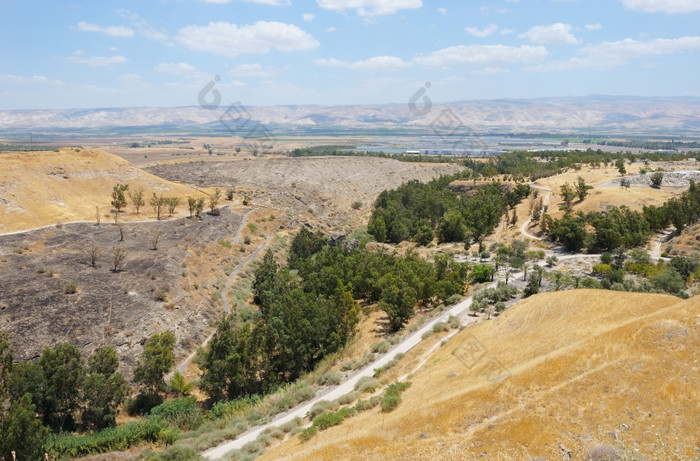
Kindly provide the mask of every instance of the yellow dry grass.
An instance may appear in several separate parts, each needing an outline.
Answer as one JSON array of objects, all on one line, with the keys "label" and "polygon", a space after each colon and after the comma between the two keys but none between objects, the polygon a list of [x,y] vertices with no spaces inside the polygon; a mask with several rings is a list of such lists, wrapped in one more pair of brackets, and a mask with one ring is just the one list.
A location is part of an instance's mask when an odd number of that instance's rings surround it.
[{"label": "yellow dry grass", "polygon": [[167,181],[145,172],[116,156],[97,149],[73,149],[65,148],[58,151],[45,151],[2,153],[0,157],[0,233],[4,233],[29,229],[70,221],[96,221],[96,207],[99,207],[102,222],[110,221],[112,187],[118,183],[128,183],[131,189],[143,188],[146,203],[138,216],[127,196],[128,205],[125,212],[121,213],[121,219],[126,221],[156,219],[147,199],[154,193],[182,197],[176,214],[182,216],[187,214],[185,197],[204,195],[193,188]]},{"label": "yellow dry grass", "polygon": [[600,443],[619,448],[626,454],[652,455],[658,459],[695,459],[700,448],[700,363],[696,357],[700,342],[700,297],[684,301],[669,296],[586,290],[539,294],[514,306],[497,319],[468,327],[435,352],[434,356],[411,380],[413,385],[403,393],[403,402],[393,413],[385,414],[376,409],[351,418],[341,425],[321,432],[303,445],[295,438],[272,449],[260,459],[275,460],[308,459],[530,459],[541,456],[547,459],[562,459],[562,449],[569,450],[573,459],[582,459],[587,450]]}]

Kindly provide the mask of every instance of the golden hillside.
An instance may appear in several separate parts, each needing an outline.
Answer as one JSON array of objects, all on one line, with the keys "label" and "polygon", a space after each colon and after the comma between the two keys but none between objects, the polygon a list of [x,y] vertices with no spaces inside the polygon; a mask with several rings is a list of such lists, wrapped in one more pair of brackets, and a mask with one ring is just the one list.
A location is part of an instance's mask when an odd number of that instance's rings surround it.
[{"label": "golden hillside", "polygon": [[318,434],[302,445],[297,437],[271,450],[260,459],[272,460],[347,459],[549,459],[584,459],[587,453],[599,453],[614,447],[623,459],[696,459],[700,454],[700,364],[700,297],[684,301],[670,296],[589,290],[579,290],[536,295],[507,310],[501,317],[466,328],[435,353],[428,363],[411,378],[412,386],[402,394],[403,402],[393,413],[385,414],[376,409],[359,415]]},{"label": "golden hillside", "polygon": [[[130,163],[116,156],[97,149],[74,149],[64,148],[57,151],[0,153],[0,217],[0,233],[29,229],[69,221],[95,221],[96,206],[100,206],[103,221],[109,220],[111,190],[116,183],[128,183],[132,189],[143,188],[146,202],[153,192],[171,196],[201,195],[196,190],[164,180],[135,167]],[[125,220],[143,219],[153,219],[152,212],[148,204],[141,209],[141,214],[137,215],[130,202],[123,216]],[[180,214],[184,213],[185,206],[180,205]]]}]

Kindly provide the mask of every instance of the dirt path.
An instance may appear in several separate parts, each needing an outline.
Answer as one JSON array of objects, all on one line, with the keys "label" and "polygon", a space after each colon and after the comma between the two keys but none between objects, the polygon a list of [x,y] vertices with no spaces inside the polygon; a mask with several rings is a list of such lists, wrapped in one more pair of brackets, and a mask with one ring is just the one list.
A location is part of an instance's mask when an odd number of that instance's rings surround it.
[{"label": "dirt path", "polygon": [[[521,234],[528,238],[540,241],[544,240],[543,239],[527,232],[527,228],[530,224],[533,218],[529,218],[528,220],[523,223],[520,229]],[[542,212],[544,212],[548,205],[551,193],[551,189],[533,184],[530,184],[530,187],[542,190],[547,192],[543,200]]]},{"label": "dirt path", "polygon": [[[228,291],[239,271],[243,269],[251,260],[255,259],[258,255],[271,241],[272,237],[268,237],[266,241],[262,243],[258,249],[250,255],[235,268],[231,273],[226,283],[222,294],[223,306],[223,310],[225,313],[229,311],[228,298]],[[172,378],[176,370],[183,374],[190,363],[194,358],[197,352],[197,348],[191,353],[176,367],[174,371],[168,373],[164,378],[166,381]],[[240,236],[247,222],[248,215],[257,208],[253,207],[243,215],[242,220],[231,244],[238,244]],[[215,330],[201,343],[200,347],[205,347],[211,340],[217,331]]]}]

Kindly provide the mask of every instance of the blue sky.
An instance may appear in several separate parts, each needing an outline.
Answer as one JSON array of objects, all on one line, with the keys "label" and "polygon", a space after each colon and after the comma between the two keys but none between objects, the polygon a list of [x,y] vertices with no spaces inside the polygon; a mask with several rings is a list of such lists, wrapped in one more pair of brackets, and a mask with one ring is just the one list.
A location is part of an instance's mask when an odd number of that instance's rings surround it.
[{"label": "blue sky", "polygon": [[0,109],[81,108],[140,106],[174,106],[197,105],[199,91],[212,81],[224,103],[239,101],[245,105],[404,103],[427,82],[433,101],[570,96],[594,94],[656,96],[700,96],[700,0],[498,0],[494,1],[370,0],[242,0],[80,1],[1,0],[0,29]]}]

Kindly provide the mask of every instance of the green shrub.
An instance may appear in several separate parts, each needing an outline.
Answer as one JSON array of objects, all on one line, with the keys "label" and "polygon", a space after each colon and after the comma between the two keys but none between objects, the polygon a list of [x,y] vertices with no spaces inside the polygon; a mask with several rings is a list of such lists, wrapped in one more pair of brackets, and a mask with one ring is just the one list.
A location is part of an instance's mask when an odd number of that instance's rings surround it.
[{"label": "green shrub", "polygon": [[436,333],[444,332],[449,330],[447,323],[443,322],[437,322],[433,327],[433,332]]},{"label": "green shrub", "polygon": [[353,402],[357,399],[360,394],[358,391],[353,391],[338,398],[337,401],[340,405],[347,405]]},{"label": "green shrub", "polygon": [[280,428],[284,433],[288,433],[299,426],[301,424],[302,420],[301,418],[297,417],[292,420],[285,423],[280,426]]},{"label": "green shrub", "polygon": [[383,340],[379,342],[372,345],[371,350],[374,353],[387,353],[390,347],[390,343],[385,340]]},{"label": "green shrub", "polygon": [[382,398],[381,403],[381,408],[383,412],[388,412],[392,411],[400,404],[402,400],[400,396],[403,391],[408,388],[412,384],[409,382],[398,382],[390,384],[385,391]]},{"label": "green shrub", "polygon": [[131,422],[86,435],[64,434],[53,434],[49,437],[45,449],[48,454],[60,458],[65,457],[74,458],[116,451],[123,451],[142,443],[155,443],[159,442],[167,444],[173,443],[179,435],[178,429],[170,426],[160,416],[152,416],[137,422]]},{"label": "green shrub", "polygon": [[150,412],[151,415],[161,417],[172,425],[184,431],[194,430],[200,426],[204,420],[204,416],[196,404],[196,399],[193,395],[188,397],[180,398],[167,401],[158,406],[154,407]]},{"label": "green shrub", "polygon": [[594,264],[592,269],[594,274],[603,275],[609,274],[613,267],[609,264],[603,263],[597,263],[599,264]]},{"label": "green shrub", "polygon": [[155,394],[147,394],[139,393],[135,399],[128,399],[124,404],[126,412],[131,416],[137,416],[146,414],[153,408],[163,403],[163,397]]},{"label": "green shrub", "polygon": [[317,432],[318,431],[317,427],[313,425],[303,430],[299,435],[300,441],[305,442],[312,438]]},{"label": "green shrub", "polygon": [[333,401],[321,400],[313,405],[309,413],[309,419],[313,421],[319,416],[325,413],[329,410],[334,410],[338,408],[338,403]]},{"label": "green shrub", "polygon": [[338,425],[342,423],[347,417],[352,416],[356,411],[352,408],[344,408],[340,410],[332,413],[326,413],[321,415],[314,420],[313,425],[318,427],[320,430],[324,430],[330,427]]},{"label": "green shrub", "polygon": [[365,376],[358,380],[354,388],[358,391],[362,393],[373,393],[377,388],[379,384],[376,380],[370,377]]},{"label": "green shrub", "polygon": [[221,247],[226,248],[230,248],[232,247],[232,243],[230,241],[226,240],[222,240],[218,242]]},{"label": "green shrub", "polygon": [[344,377],[343,373],[339,372],[329,372],[323,374],[318,378],[317,383],[320,385],[336,385],[340,383]]},{"label": "green shrub", "polygon": [[71,281],[67,283],[64,289],[64,293],[67,294],[73,294],[77,293],[78,289],[78,288],[77,284]]}]

